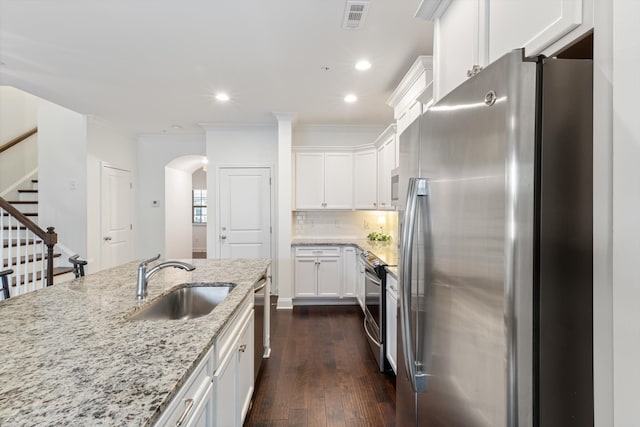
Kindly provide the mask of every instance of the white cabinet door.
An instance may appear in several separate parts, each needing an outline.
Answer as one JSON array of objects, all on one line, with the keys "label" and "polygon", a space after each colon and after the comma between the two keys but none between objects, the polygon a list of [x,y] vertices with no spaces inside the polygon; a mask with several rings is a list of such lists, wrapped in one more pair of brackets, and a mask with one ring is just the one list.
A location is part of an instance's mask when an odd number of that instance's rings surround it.
[{"label": "white cabinet door", "polygon": [[339,257],[318,257],[317,279],[317,295],[320,297],[339,297],[342,283],[342,271]]},{"label": "white cabinet door", "polygon": [[393,208],[391,201],[391,171],[397,166],[396,153],[396,147],[395,134],[392,137],[379,147],[378,152],[378,209],[389,209]]},{"label": "white cabinet door", "polygon": [[[386,356],[394,372],[397,373],[397,363],[396,365],[397,357],[397,299],[391,290],[387,290],[386,295],[386,330],[385,334],[386,346]],[[387,275],[387,284],[389,284],[390,275]]]},{"label": "white cabinet door", "polygon": [[294,274],[295,296],[300,297],[308,297],[317,295],[316,287],[318,262],[315,257],[296,257],[294,263],[295,263]]},{"label": "white cabinet door", "polygon": [[239,418],[236,425],[239,427],[242,426],[249,408],[254,389],[254,317],[253,311],[251,315],[247,320],[240,334],[240,338],[238,342],[237,365],[236,371],[237,381],[237,405]]},{"label": "white cabinet door", "polygon": [[295,204],[297,209],[322,209],[324,205],[324,153],[296,153],[295,194]]},{"label": "white cabinet door", "polygon": [[365,311],[365,269],[363,264],[358,260],[357,280],[356,297],[358,302],[364,314]]},{"label": "white cabinet door", "polygon": [[187,427],[213,427],[214,391],[213,383],[209,382],[202,398],[194,410],[193,417],[184,425]]},{"label": "white cabinet door", "polygon": [[214,376],[215,409],[214,413],[215,421],[215,427],[231,427],[235,426],[238,410],[236,404],[237,389],[235,368],[236,366],[236,351],[230,350],[218,367]]},{"label": "white cabinet door", "polygon": [[346,297],[355,297],[357,264],[356,253],[356,249],[353,247],[344,247],[342,256],[343,266],[343,288],[341,296]]},{"label": "white cabinet door", "polygon": [[492,62],[514,49],[524,47],[526,56],[531,56],[543,53],[544,49],[548,47],[581,24],[583,19],[584,0],[534,0],[524,1],[502,0],[491,0],[489,18],[489,61]]},{"label": "white cabinet door", "polygon": [[353,155],[350,153],[325,153],[324,164],[324,185],[325,203],[324,208],[329,209],[353,209]]},{"label": "white cabinet door", "polygon": [[[467,72],[472,69],[474,65],[485,66],[487,61],[486,48],[486,39],[483,35],[486,31],[486,0],[453,0],[441,17],[436,22],[434,40],[434,100],[440,99],[468,78]],[[519,5],[523,1],[512,1],[512,3]]]},{"label": "white cabinet door", "polygon": [[254,387],[253,378],[253,355],[254,312],[252,309],[250,313],[244,320],[229,349],[223,357],[213,377],[215,400],[214,410],[215,427],[241,427],[248,410]]},{"label": "white cabinet door", "polygon": [[354,193],[354,201],[355,209],[377,209],[377,154],[376,150],[367,150],[355,153]]}]

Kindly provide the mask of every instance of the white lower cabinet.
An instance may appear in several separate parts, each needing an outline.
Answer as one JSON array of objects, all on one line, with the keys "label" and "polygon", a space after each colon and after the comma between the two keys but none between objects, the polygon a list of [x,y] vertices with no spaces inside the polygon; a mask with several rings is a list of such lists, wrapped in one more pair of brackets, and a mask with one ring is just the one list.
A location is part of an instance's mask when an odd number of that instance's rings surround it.
[{"label": "white lower cabinet", "polygon": [[362,260],[361,262],[358,255],[358,261],[357,265],[358,267],[357,271],[356,288],[356,297],[359,304],[364,314],[365,311],[365,267]]},{"label": "white lower cabinet", "polygon": [[397,373],[397,301],[397,280],[389,274],[387,274],[387,280],[386,284],[387,288],[386,295],[386,330],[385,334],[386,346],[386,357],[394,372]]},{"label": "white lower cabinet", "polygon": [[356,248],[347,246],[343,248],[342,258],[343,270],[343,285],[342,296],[347,297],[354,297],[356,293],[356,285],[357,261]]},{"label": "white lower cabinet", "polygon": [[340,297],[342,288],[342,268],[340,247],[325,246],[327,247],[297,247],[295,251],[294,270],[295,297]]},{"label": "white lower cabinet", "polygon": [[223,343],[218,355],[220,361],[214,374],[213,379],[215,398],[214,414],[215,422],[214,427],[238,427],[242,426],[248,410],[254,388],[253,375],[254,312],[252,307],[250,312],[239,320],[239,330],[234,331],[229,337],[224,336],[221,340],[229,338],[229,344]]},{"label": "white lower cabinet", "polygon": [[253,327],[254,323],[253,294],[252,292],[239,307],[234,317],[224,329],[196,368],[156,422],[155,426],[221,427],[241,427],[244,421],[254,389],[253,376]]},{"label": "white lower cabinet", "polygon": [[199,405],[195,409],[192,419],[185,425],[188,427],[208,427],[212,425],[211,421],[213,418],[213,396],[214,398],[213,384],[209,383],[206,389],[202,400]]}]

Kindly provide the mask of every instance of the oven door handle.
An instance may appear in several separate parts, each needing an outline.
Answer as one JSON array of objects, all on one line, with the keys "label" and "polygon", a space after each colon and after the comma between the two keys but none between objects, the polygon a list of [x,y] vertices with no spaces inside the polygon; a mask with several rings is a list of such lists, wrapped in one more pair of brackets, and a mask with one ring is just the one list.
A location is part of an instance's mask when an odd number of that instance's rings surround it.
[{"label": "oven door handle", "polygon": [[365,332],[368,337],[377,347],[381,347],[381,343],[377,341],[369,331],[367,327],[368,321],[368,317],[366,314],[364,317],[364,328]]},{"label": "oven door handle", "polygon": [[382,285],[382,281],[378,276],[371,273],[371,272],[367,270],[365,271],[366,277],[366,279],[374,283],[376,286],[381,287]]}]

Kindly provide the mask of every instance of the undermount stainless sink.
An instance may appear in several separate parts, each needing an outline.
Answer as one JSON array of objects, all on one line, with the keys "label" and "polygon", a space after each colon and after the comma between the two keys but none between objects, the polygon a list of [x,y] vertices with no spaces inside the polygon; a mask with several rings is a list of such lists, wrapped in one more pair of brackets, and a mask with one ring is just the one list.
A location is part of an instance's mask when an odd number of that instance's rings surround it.
[{"label": "undermount stainless sink", "polygon": [[216,306],[222,302],[235,286],[233,283],[217,282],[210,283],[188,283],[154,300],[147,306],[129,316],[129,320],[175,320],[192,319],[209,314]]}]

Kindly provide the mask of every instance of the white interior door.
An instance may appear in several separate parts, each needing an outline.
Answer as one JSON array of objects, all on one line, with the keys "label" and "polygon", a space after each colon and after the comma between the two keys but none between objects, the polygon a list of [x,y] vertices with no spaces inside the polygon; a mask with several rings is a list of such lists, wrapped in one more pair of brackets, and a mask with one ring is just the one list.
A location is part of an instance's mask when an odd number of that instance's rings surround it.
[{"label": "white interior door", "polygon": [[106,165],[102,165],[102,210],[101,214],[102,244],[101,269],[107,269],[131,261],[131,232],[132,227],[131,214],[131,172]]},{"label": "white interior door", "polygon": [[263,168],[258,167],[254,168],[220,168],[219,194],[220,226],[219,233],[221,258],[271,258],[271,207],[270,168]]}]

